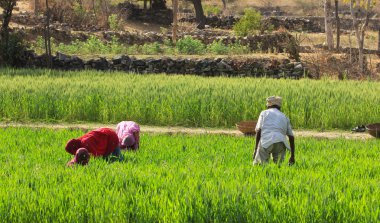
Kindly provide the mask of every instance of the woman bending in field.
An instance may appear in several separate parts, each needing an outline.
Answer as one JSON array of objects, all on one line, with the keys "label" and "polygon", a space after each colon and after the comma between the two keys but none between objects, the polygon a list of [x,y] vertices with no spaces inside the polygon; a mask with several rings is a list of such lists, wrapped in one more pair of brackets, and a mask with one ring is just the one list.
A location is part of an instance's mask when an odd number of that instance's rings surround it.
[{"label": "woman bending in field", "polygon": [[69,140],[65,148],[68,153],[75,155],[75,157],[66,165],[70,166],[74,164],[78,164],[85,165],[88,163],[90,157],[89,154],[90,154],[96,157],[101,156],[108,159],[110,155],[115,156],[120,160],[123,158],[119,147],[119,140],[117,135],[115,131],[109,128],[98,128],[100,129],[93,130],[78,138]]},{"label": "woman bending in field", "polygon": [[119,147],[122,149],[133,150],[137,150],[139,149],[140,135],[140,127],[136,122],[130,121],[123,121],[117,124],[116,131],[118,137],[119,143]]}]

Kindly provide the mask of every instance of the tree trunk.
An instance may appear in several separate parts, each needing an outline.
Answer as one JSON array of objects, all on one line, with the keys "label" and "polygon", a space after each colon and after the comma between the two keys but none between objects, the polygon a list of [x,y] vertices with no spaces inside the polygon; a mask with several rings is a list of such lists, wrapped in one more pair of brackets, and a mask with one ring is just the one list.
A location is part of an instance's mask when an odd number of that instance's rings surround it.
[{"label": "tree trunk", "polygon": [[351,0],[350,3],[350,7],[351,15],[353,19],[353,25],[355,30],[355,34],[357,42],[359,54],[358,57],[359,57],[358,61],[359,65],[359,70],[363,75],[365,70],[364,63],[364,41],[365,31],[368,25],[369,19],[369,12],[371,5],[371,0],[367,0],[367,9],[365,10],[366,14],[365,18],[365,22],[360,26],[357,16],[354,11],[354,6],[355,0]]},{"label": "tree trunk", "polygon": [[49,68],[52,68],[52,57],[51,48],[50,31],[50,13],[49,4],[48,0],[46,0],[46,11],[45,36],[45,47],[47,58],[47,64]]},{"label": "tree trunk", "polygon": [[34,11],[35,15],[38,15],[39,13],[40,8],[39,4],[39,0],[34,0]]},{"label": "tree trunk", "polygon": [[377,52],[380,56],[380,30],[379,28],[379,32],[377,36],[377,51],[379,52]]},{"label": "tree trunk", "polygon": [[152,8],[154,10],[163,10],[167,9],[166,4],[166,0],[153,0],[152,3],[151,9]]},{"label": "tree trunk", "polygon": [[201,2],[201,0],[192,0],[195,9],[196,15],[196,19],[198,23],[197,28],[200,29],[204,29],[205,27],[206,19],[204,15],[203,8]]},{"label": "tree trunk", "polygon": [[12,2],[7,2],[7,4],[3,9],[3,23],[0,32],[1,37],[1,41],[5,43],[5,50],[8,51],[9,41],[9,25],[12,15],[13,10],[16,4],[16,1],[10,1]]},{"label": "tree trunk", "polygon": [[334,46],[333,34],[332,23],[332,9],[331,0],[325,0],[324,3],[325,22],[325,26],[326,40],[327,45],[329,50],[333,50]]},{"label": "tree trunk", "polygon": [[226,4],[226,0],[222,0],[223,6],[223,10],[226,10],[227,6]]},{"label": "tree trunk", "polygon": [[336,49],[339,50],[340,46],[340,23],[339,10],[338,12],[339,6],[339,1],[337,0],[335,0],[335,10],[336,26]]},{"label": "tree trunk", "polygon": [[178,21],[177,17],[178,9],[178,0],[174,0],[172,1],[173,5],[173,22],[172,39],[173,43],[176,43],[177,37]]},{"label": "tree trunk", "polygon": [[96,7],[95,0],[92,0],[92,7],[93,13],[95,17],[96,18],[97,18],[96,11]]}]

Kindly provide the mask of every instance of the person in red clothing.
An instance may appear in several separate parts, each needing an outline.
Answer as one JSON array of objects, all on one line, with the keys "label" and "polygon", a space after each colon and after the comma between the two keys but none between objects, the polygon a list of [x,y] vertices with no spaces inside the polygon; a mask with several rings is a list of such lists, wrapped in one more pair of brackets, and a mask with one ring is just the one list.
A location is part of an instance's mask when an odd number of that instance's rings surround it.
[{"label": "person in red clothing", "polygon": [[87,149],[83,148],[79,148],[76,152],[76,153],[73,159],[67,163],[67,166],[72,166],[76,164],[87,165],[89,161],[90,157],[90,155]]},{"label": "person in red clothing", "polygon": [[[78,138],[69,140],[65,148],[68,153],[75,155],[79,149],[84,148],[88,151],[88,153],[96,157],[102,156],[107,159],[112,155],[117,157],[122,161],[122,157],[120,149],[118,145],[119,141],[118,137],[115,131],[109,128],[100,128],[91,131],[82,136]],[[83,165],[83,162],[74,162],[82,165]],[[84,163],[87,164],[88,161]],[[71,162],[74,160],[70,161]]]}]

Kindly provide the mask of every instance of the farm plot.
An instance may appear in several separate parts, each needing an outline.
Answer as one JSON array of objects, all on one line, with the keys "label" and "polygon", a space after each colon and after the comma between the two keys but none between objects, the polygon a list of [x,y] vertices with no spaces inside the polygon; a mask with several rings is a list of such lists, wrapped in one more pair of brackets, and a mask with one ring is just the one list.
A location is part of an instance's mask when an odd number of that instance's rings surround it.
[{"label": "farm plot", "polygon": [[265,98],[271,95],[279,95],[283,97],[283,111],[290,119],[294,128],[319,129],[349,129],[360,124],[374,123],[379,121],[380,111],[379,82],[361,81],[311,80],[307,79],[299,80],[279,80],[259,78],[238,78],[216,77],[209,78],[178,75],[137,75],[113,72],[109,73],[89,71],[83,72],[68,72],[37,70],[18,70],[2,69],[0,73],[0,116],[2,121],[87,122],[116,123],[122,120],[134,120],[144,125],[185,126],[190,127],[233,127],[235,123],[244,120],[257,118],[261,110],[265,109]]},{"label": "farm plot", "polygon": [[378,222],[380,218],[380,191],[379,182],[380,166],[379,162],[380,140],[355,141],[339,139],[329,140],[301,139],[297,141],[296,165],[289,167],[285,164],[253,167],[251,157],[254,140],[248,137],[164,135],[142,135],[141,151],[133,153],[125,153],[125,162],[108,164],[102,159],[92,159],[87,167],[69,168],[64,165],[72,157],[63,150],[67,139],[81,135],[81,131],[16,128],[0,129],[0,216],[1,222],[207,222],[211,221],[218,222]]}]

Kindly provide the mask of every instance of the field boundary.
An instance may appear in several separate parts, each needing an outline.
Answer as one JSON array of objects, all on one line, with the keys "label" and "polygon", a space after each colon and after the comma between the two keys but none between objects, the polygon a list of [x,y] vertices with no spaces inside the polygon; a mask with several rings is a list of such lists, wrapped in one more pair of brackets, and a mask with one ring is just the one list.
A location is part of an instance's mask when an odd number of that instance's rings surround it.
[{"label": "field boundary", "polygon": [[[176,127],[152,126],[141,125],[141,132],[145,133],[158,134],[170,134],[168,135],[177,134],[205,134],[220,135],[241,136],[245,136],[240,131],[232,129],[201,128]],[[28,123],[6,122],[0,122],[0,128],[17,127],[33,128],[62,129],[72,129],[89,130],[101,127],[115,128],[117,124],[87,123],[82,124],[76,123]],[[294,130],[295,137],[307,137],[325,139],[336,139],[341,138],[348,139],[363,140],[376,139],[367,133],[354,133],[347,131],[328,131],[302,130]]]}]

